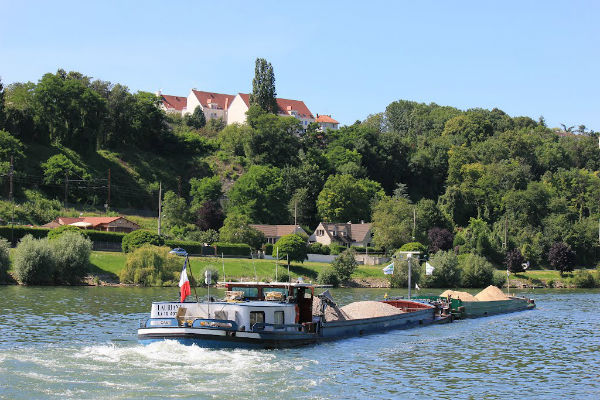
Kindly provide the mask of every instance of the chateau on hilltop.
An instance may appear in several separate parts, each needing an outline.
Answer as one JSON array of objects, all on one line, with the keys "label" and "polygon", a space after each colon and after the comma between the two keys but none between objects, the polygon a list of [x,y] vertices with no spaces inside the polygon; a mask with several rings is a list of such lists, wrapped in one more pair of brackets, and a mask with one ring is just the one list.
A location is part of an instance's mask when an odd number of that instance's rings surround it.
[{"label": "chateau on hilltop", "polygon": [[[161,100],[160,106],[166,113],[191,114],[198,106],[202,109],[207,120],[221,118],[226,124],[243,123],[246,121],[246,113],[250,107],[249,98],[249,94],[240,93],[233,95],[201,91],[192,89],[187,97],[162,94],[160,90],[157,94]],[[303,101],[278,98],[276,100],[279,108],[278,115],[283,116],[292,116],[298,119],[305,130],[310,123],[317,122],[322,129],[338,129],[339,123],[329,115],[317,115],[316,119]]]}]

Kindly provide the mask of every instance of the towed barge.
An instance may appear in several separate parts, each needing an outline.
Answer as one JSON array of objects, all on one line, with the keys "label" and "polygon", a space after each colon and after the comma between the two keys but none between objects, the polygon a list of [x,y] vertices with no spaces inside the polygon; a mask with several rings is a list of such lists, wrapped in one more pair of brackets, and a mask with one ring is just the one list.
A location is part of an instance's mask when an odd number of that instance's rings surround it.
[{"label": "towed barge", "polygon": [[500,289],[494,286],[489,286],[476,295],[473,296],[466,292],[459,292],[450,290],[446,291],[439,296],[422,296],[417,298],[427,300],[433,304],[440,302],[447,304],[450,309],[454,319],[458,319],[477,318],[534,309],[536,305],[534,300],[529,298],[505,295]]},{"label": "towed barge", "polygon": [[365,318],[330,318],[340,311],[327,291],[319,295],[314,294],[315,286],[305,283],[226,282],[226,298],[222,301],[190,302],[153,302],[150,319],[139,322],[138,340],[144,344],[167,339],[172,339],[187,345],[195,344],[201,347],[218,348],[236,347],[251,348],[278,348],[298,346],[397,329],[405,329],[437,323],[450,322],[452,318],[449,308],[443,309],[437,305],[407,300],[391,300],[371,303],[386,310],[388,314]]}]

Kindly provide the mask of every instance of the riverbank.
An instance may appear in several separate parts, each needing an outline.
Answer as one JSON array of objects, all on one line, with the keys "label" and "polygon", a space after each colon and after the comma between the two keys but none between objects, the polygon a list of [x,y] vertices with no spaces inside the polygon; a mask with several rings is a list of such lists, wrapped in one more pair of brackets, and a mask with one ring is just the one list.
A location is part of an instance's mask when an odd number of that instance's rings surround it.
[{"label": "riverbank", "polygon": [[[220,281],[226,280],[249,281],[275,281],[276,267],[275,261],[260,259],[252,260],[246,259],[228,258],[224,259],[211,257],[190,257],[190,268],[193,276],[199,277],[206,267],[218,271]],[[119,252],[109,252],[93,251],[90,257],[91,268],[90,273],[83,283],[84,285],[101,286],[132,286],[119,283],[119,273],[124,268],[126,261],[126,254]],[[522,273],[511,274],[509,280],[511,288],[519,289],[536,288],[574,288],[581,287],[581,279],[578,279],[578,272],[561,275],[557,270],[531,270]],[[351,280],[341,286],[355,288],[390,288],[389,281],[382,271],[383,266],[360,265],[352,276]],[[317,262],[291,263],[289,270],[292,279],[302,278],[308,282],[316,282],[319,272],[330,264]],[[287,276],[288,269],[286,263],[280,263],[277,268],[277,277]],[[596,270],[585,270],[598,279],[600,273]]]},{"label": "riverbank", "polygon": [[[211,268],[219,271],[219,280],[224,280],[223,273],[223,265],[224,263],[225,278],[235,280],[275,280],[275,262],[271,260],[226,259],[203,257],[191,257],[191,266],[192,272],[196,277],[206,268]],[[509,278],[510,287],[518,289],[535,288],[577,288],[575,280],[576,273],[565,274],[561,276],[557,270],[531,270],[522,273],[511,274]],[[118,274],[125,264],[126,255],[118,252],[93,252],[91,258],[93,276],[97,276],[99,281],[108,284],[118,284]],[[382,273],[383,266],[360,265],[352,276],[352,280],[346,283],[345,287],[366,288],[389,288],[389,281]],[[321,269],[330,264],[314,262],[307,262],[303,263],[292,263],[290,267],[292,279],[302,276],[305,280],[315,282]],[[279,277],[283,273],[287,274],[287,265],[279,263],[278,270]],[[596,270],[586,270],[593,274],[597,274]]]}]

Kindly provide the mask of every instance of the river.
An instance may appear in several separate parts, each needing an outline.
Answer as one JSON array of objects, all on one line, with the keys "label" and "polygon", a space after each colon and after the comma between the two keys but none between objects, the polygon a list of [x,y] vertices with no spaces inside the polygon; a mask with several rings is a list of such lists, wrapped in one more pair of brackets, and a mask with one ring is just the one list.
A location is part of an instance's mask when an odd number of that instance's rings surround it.
[{"label": "river", "polygon": [[[34,287],[0,286],[0,398],[16,399],[65,398],[156,398],[243,399],[247,398],[284,399],[413,399],[515,399],[600,399],[600,290],[538,290],[523,292],[536,300],[537,310],[354,338],[295,349],[261,351],[237,350],[209,350],[168,341],[142,346],[135,341],[138,321],[148,315],[152,300],[175,300],[178,288],[66,287]],[[333,296],[342,305],[352,301],[378,299],[386,292],[393,296],[406,294],[401,290],[367,289],[334,289]]]}]

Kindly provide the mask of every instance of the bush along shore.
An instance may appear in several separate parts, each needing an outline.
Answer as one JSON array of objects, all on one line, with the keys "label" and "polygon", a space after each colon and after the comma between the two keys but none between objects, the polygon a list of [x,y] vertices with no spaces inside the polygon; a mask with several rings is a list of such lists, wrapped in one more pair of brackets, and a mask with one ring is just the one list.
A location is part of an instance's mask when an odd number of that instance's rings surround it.
[{"label": "bush along shore", "polygon": [[[25,238],[9,257],[10,249],[8,242],[0,240],[0,282],[33,285],[100,285],[177,286],[184,258],[169,254],[169,247],[144,245],[129,253],[88,251],[89,241],[75,233],[63,233],[62,238],[50,239]],[[190,267],[194,277],[201,277],[206,269],[211,269],[214,283],[225,280],[242,281],[285,281],[301,277],[307,282],[321,283],[344,287],[369,288],[407,287],[407,262],[396,262],[395,274],[383,275],[382,266],[354,265],[339,265],[309,262],[290,264],[289,273],[284,259],[279,262],[277,268],[275,260],[253,260],[240,258],[190,257]],[[485,287],[489,282],[506,287],[506,271],[491,269],[491,279],[489,268],[478,259],[462,261],[463,265],[454,262],[451,256],[443,255],[450,260],[450,266],[439,264],[434,257],[429,261],[436,265],[433,275],[425,275],[424,265],[414,265],[413,280],[422,288],[432,288]],[[517,288],[591,288],[600,286],[600,269],[587,269],[561,275],[557,270],[534,270],[510,275],[510,287]]]}]

